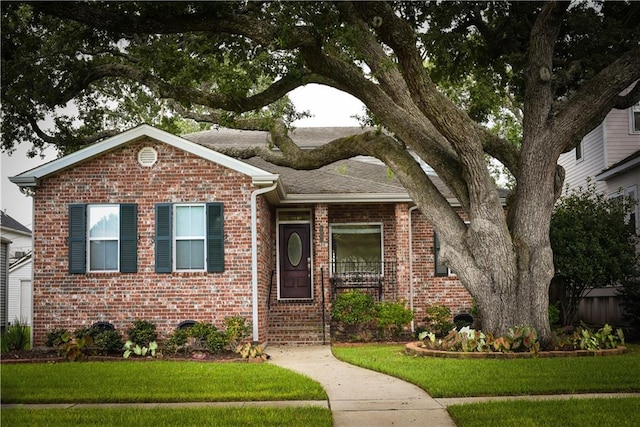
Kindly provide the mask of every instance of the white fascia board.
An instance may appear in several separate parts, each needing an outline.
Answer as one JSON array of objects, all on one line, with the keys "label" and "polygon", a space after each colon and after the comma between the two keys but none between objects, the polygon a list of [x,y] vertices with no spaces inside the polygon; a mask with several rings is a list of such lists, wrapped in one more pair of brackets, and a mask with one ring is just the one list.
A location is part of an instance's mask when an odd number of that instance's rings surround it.
[{"label": "white fascia board", "polygon": [[637,166],[640,166],[640,157],[636,157],[630,161],[608,170],[595,176],[597,181],[605,181],[611,178],[626,172]]},{"label": "white fascia board", "polygon": [[243,162],[182,138],[148,125],[144,124],[60,158],[43,165],[10,178],[10,181],[22,187],[36,186],[39,179],[75,165],[79,163],[98,156],[125,144],[143,137],[148,137],[159,141],[236,171],[250,177],[255,181],[264,183],[268,181],[273,182],[277,180],[278,176]]}]

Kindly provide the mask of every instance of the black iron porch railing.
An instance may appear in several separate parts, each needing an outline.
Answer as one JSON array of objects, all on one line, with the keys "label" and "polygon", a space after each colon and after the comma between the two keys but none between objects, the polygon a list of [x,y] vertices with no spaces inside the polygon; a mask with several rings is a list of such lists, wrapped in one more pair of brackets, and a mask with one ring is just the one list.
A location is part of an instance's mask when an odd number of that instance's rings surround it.
[{"label": "black iron porch railing", "polygon": [[345,290],[356,289],[373,292],[373,296],[380,301],[386,298],[395,299],[397,286],[396,279],[396,261],[377,261],[373,262],[365,261],[340,261],[342,262],[332,262],[330,280],[332,292],[332,300],[340,292]]}]

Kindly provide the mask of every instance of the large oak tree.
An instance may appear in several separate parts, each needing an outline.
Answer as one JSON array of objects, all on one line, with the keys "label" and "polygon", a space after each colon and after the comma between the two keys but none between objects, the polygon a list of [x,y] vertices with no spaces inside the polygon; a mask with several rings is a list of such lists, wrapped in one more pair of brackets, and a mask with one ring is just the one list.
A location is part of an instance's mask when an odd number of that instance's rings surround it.
[{"label": "large oak tree", "polygon": [[[269,129],[278,152],[266,148],[236,155],[258,155],[278,164],[310,169],[360,154],[375,156],[387,164],[441,236],[441,258],[453,268],[477,302],[486,329],[499,334],[517,323],[535,326],[543,338],[549,337],[548,287],[554,271],[549,235],[550,216],[563,183],[563,170],[556,165],[560,154],[570,150],[614,108],[627,108],[640,100],[639,3],[585,1],[576,3],[330,2],[64,2],[2,3],[2,79],[3,149],[10,149],[19,142],[54,143],[65,152],[100,139],[142,119],[162,117],[158,123],[171,129],[179,116],[238,128]],[[366,105],[370,120],[386,130],[335,140],[311,151],[301,151],[287,133],[286,122],[295,116],[285,99],[290,90],[311,83],[330,86],[355,96]],[[486,161],[494,157],[513,175],[514,183],[506,214]],[[467,225],[425,174],[417,158],[431,166],[456,196],[469,221]],[[49,114],[56,115],[56,128],[45,132],[38,125]],[[508,133],[500,123],[519,123],[522,131]],[[59,108],[70,105],[78,110],[75,116],[59,114]]]}]

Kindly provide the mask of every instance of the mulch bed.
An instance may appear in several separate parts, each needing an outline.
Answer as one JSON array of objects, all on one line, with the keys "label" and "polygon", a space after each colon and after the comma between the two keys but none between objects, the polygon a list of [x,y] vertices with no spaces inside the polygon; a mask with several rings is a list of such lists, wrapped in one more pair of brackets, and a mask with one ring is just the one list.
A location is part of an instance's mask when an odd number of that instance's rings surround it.
[{"label": "mulch bed", "polygon": [[607,356],[620,355],[625,353],[627,347],[619,346],[613,349],[593,350],[541,351],[536,353],[528,352],[513,352],[509,353],[495,352],[466,352],[448,351],[428,349],[421,346],[421,342],[412,342],[405,345],[405,352],[415,356],[428,357],[478,359],[504,359],[527,358],[571,357],[592,356]]},{"label": "mulch bed", "polygon": [[[144,357],[132,356],[127,359],[123,358],[122,353],[116,353],[105,355],[89,355],[82,361],[147,361],[158,360],[210,362],[255,362],[259,360],[241,358],[239,354],[228,351],[214,354],[203,352],[196,352],[184,354],[159,355],[155,357]],[[65,362],[65,358],[60,356],[56,349],[48,348],[37,348],[32,350],[12,351],[3,353],[0,358],[0,363],[52,363]]]}]

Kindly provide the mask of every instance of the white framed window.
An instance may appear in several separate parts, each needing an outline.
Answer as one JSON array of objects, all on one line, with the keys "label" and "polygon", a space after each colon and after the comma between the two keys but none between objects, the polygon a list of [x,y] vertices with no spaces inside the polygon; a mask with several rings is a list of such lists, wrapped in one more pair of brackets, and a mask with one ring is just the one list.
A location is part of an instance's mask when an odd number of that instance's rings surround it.
[{"label": "white framed window", "polygon": [[578,162],[582,160],[583,156],[583,150],[582,141],[578,143],[578,144],[575,148],[575,156],[576,162]]},{"label": "white framed window", "polygon": [[384,274],[383,227],[382,223],[349,223],[345,224],[331,224],[330,229],[330,247],[332,259],[332,273],[369,273]]},{"label": "white framed window", "polygon": [[105,271],[119,271],[120,225],[120,209],[119,205],[87,205],[87,212],[88,229],[87,260],[90,272]]},{"label": "white framed window", "polygon": [[175,270],[194,270],[201,271],[205,270],[206,262],[206,213],[204,204],[188,204],[186,205],[178,204],[174,206],[174,249],[174,260]]}]

